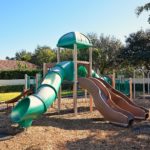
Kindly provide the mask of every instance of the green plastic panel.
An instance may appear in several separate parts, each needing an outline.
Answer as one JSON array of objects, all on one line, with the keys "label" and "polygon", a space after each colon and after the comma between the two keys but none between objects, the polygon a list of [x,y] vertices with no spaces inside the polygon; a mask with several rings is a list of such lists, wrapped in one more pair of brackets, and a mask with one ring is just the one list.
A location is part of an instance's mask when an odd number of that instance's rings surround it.
[{"label": "green plastic panel", "polygon": [[79,32],[70,32],[62,36],[59,40],[57,44],[58,47],[68,48],[70,49],[74,49],[74,44],[77,44],[77,48],[80,49],[84,49],[92,46],[92,44],[90,40],[83,34]]},{"label": "green plastic panel", "polygon": [[88,73],[87,69],[86,68],[86,67],[81,65],[81,66],[78,67],[78,77],[87,77]]}]

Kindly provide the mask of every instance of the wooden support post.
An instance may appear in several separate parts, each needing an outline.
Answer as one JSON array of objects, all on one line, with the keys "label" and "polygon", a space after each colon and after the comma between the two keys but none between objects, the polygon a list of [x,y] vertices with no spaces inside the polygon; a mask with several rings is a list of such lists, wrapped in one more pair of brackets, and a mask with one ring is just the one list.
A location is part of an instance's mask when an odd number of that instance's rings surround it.
[{"label": "wooden support post", "polygon": [[144,70],[143,73],[143,99],[145,99],[145,79]]},{"label": "wooden support post", "polygon": [[87,90],[84,90],[85,98],[85,103],[87,100]]},{"label": "wooden support post", "polygon": [[135,87],[136,89],[135,84],[136,84],[135,81],[135,76],[136,70],[134,70],[133,79],[134,91],[134,100],[136,96],[136,90]]},{"label": "wooden support post", "polygon": [[93,110],[93,99],[91,95],[90,96],[90,112],[94,111]]},{"label": "wooden support post", "polygon": [[134,101],[133,100],[133,99],[132,86],[132,78],[129,79],[130,83],[130,100]]},{"label": "wooden support post", "polygon": [[58,46],[57,55],[57,61],[59,64],[60,60],[60,48]]},{"label": "wooden support post", "polygon": [[77,46],[78,45],[74,44],[73,56],[74,62],[74,81],[73,92],[74,106],[74,113],[76,116],[78,112],[77,109]]},{"label": "wooden support post", "polygon": [[115,74],[115,70],[113,70],[113,74],[112,81],[112,86],[115,90],[115,83],[116,85],[115,81],[115,77],[116,75]]},{"label": "wooden support post", "polygon": [[45,76],[47,72],[47,68],[46,63],[43,63],[43,78]]},{"label": "wooden support post", "polygon": [[39,74],[37,73],[35,77],[36,87],[36,92],[37,90],[37,89],[39,85],[38,86],[39,80]]},{"label": "wooden support post", "polygon": [[[91,78],[92,74],[92,47],[90,47],[89,50],[89,75]],[[90,96],[90,112],[94,111],[93,110],[93,99],[91,95]]]},{"label": "wooden support post", "polygon": [[[58,113],[60,113],[61,107],[61,85],[60,88],[58,92]],[[58,46],[57,55],[57,63],[61,62],[60,61],[60,48]]]},{"label": "wooden support post", "polygon": [[150,86],[150,69],[148,72],[148,96],[150,93],[150,88],[149,90]]},{"label": "wooden support post", "polygon": [[58,113],[60,113],[61,107],[61,86],[58,93]]},{"label": "wooden support post", "polygon": [[28,76],[29,75],[25,74],[25,90],[24,88],[25,92],[28,88]]}]

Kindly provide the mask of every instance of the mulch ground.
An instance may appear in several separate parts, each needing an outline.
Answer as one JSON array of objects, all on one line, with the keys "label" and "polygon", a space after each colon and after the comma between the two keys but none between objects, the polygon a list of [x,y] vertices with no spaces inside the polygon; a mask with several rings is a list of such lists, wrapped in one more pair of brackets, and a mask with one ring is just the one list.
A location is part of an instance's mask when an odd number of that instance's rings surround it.
[{"label": "mulch ground", "polygon": [[[0,141],[0,150],[104,150],[113,150],[111,149],[118,150],[128,150],[133,149],[140,150],[145,149],[150,150],[150,119],[146,120],[147,121],[135,122],[132,127],[126,128],[121,127],[111,124],[104,120],[104,119],[96,109],[91,113],[89,110],[89,102],[81,99],[78,100],[78,110],[79,112],[77,116],[74,115],[73,110],[73,101],[70,99],[66,99],[62,101],[61,111],[59,115],[56,110],[57,106],[55,103],[54,108],[50,108],[47,112],[38,119],[34,121],[32,126],[26,130],[21,128],[17,127],[17,124],[12,124],[9,117],[10,111],[0,112],[0,133],[4,132],[14,136],[8,140]],[[141,106],[144,106],[149,109],[150,107],[150,100],[146,99],[145,100],[141,99],[138,99],[134,101]]]}]

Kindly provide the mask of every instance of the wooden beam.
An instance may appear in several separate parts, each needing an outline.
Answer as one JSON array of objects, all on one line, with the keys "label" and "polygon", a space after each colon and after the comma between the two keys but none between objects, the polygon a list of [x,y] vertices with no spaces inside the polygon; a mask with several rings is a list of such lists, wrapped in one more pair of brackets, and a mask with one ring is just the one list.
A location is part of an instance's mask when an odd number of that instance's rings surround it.
[{"label": "wooden beam", "polygon": [[25,74],[25,90],[24,88],[25,92],[28,88],[28,76],[29,75]]},{"label": "wooden beam", "polygon": [[90,76],[92,76],[92,47],[90,47],[89,50],[89,58],[90,70]]},{"label": "wooden beam", "polygon": [[[61,85],[58,92],[58,107],[57,105],[58,109],[58,113],[60,113],[61,107]],[[60,61],[60,48],[58,46],[57,55],[57,63],[61,62]]]},{"label": "wooden beam", "polygon": [[115,77],[116,79],[115,75],[116,77],[115,72],[115,70],[113,68],[113,73],[112,82],[112,86],[115,90],[115,85],[116,83],[115,82]]},{"label": "wooden beam", "polygon": [[130,85],[130,99],[133,100],[133,96],[132,87],[132,78],[129,79]]},{"label": "wooden beam", "polygon": [[77,64],[89,65],[90,63],[86,61],[77,61]]},{"label": "wooden beam", "polygon": [[134,85],[134,100],[136,96],[135,83],[136,85],[135,80],[135,76],[136,70],[134,70],[133,79],[134,83],[133,81]]},{"label": "wooden beam", "polygon": [[46,75],[47,71],[46,63],[43,63],[43,77]]},{"label": "wooden beam", "polygon": [[78,45],[74,44],[73,56],[74,64],[74,81],[73,92],[74,106],[74,113],[76,116],[78,112],[77,109],[77,46]]},{"label": "wooden beam", "polygon": [[57,102],[58,108],[58,113],[60,113],[61,107],[61,85],[58,93],[58,104]]},{"label": "wooden beam", "polygon": [[[89,50],[89,75],[91,78],[92,74],[92,47],[90,47]],[[91,95],[90,96],[90,112],[94,111],[93,110],[93,99]]]},{"label": "wooden beam", "polygon": [[60,48],[58,46],[57,55],[57,61],[59,64],[60,60]]}]

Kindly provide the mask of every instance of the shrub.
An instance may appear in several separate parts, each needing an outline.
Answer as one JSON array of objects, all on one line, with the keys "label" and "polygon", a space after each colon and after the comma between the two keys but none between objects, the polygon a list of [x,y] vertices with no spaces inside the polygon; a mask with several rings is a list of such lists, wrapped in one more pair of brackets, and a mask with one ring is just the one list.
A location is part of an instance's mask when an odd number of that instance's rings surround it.
[{"label": "shrub", "polygon": [[11,86],[0,86],[0,93],[4,93],[13,92],[22,92],[24,88],[24,85],[15,85]]},{"label": "shrub", "polygon": [[9,71],[0,71],[0,79],[24,79],[25,74],[28,74],[30,76],[35,76],[36,73],[42,73],[42,70],[11,70]]}]

